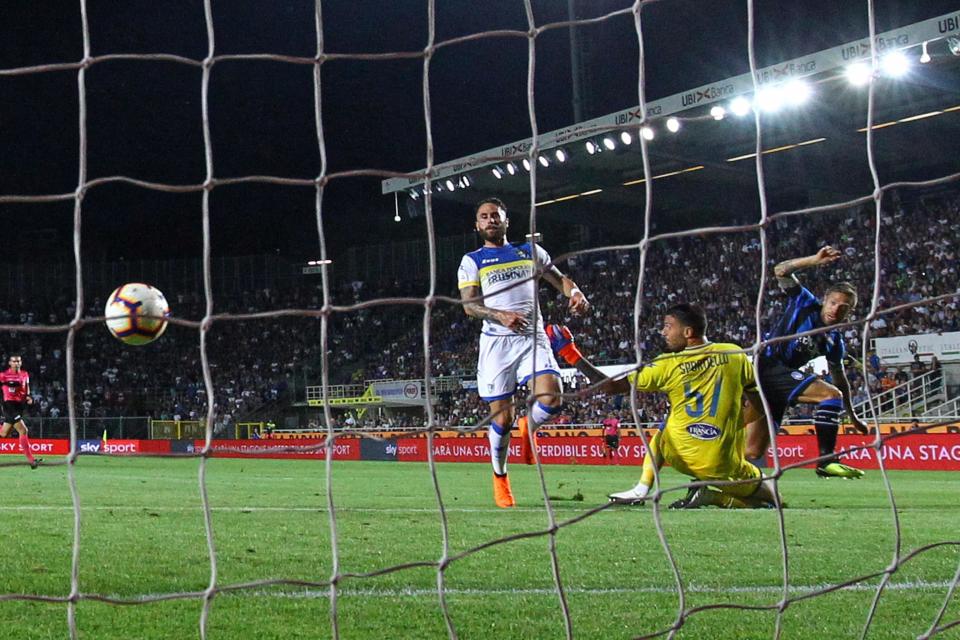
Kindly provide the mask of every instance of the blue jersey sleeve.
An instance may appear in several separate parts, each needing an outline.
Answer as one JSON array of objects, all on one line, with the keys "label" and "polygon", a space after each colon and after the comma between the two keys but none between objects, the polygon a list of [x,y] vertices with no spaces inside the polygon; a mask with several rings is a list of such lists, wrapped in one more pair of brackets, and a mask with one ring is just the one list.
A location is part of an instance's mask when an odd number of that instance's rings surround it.
[{"label": "blue jersey sleeve", "polygon": [[813,293],[801,285],[798,284],[784,291],[790,298],[790,304],[796,312],[814,305],[818,305],[819,301]]},{"label": "blue jersey sleeve", "polygon": [[846,354],[845,345],[842,335],[838,330],[827,334],[827,347],[825,355],[828,362],[832,364],[841,364]]}]

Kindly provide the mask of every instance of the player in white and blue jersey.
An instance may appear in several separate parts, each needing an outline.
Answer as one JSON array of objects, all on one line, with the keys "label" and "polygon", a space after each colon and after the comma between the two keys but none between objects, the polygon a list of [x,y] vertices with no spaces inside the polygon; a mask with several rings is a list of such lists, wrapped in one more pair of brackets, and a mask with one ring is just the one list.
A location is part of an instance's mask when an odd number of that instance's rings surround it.
[{"label": "player in white and blue jersey", "polygon": [[[567,297],[571,313],[578,315],[589,309],[589,303],[574,281],[564,275],[552,264],[549,254],[535,243],[509,243],[506,236],[509,224],[505,204],[497,198],[487,198],[478,203],[475,210],[475,227],[483,242],[483,247],[463,256],[458,272],[458,283],[466,315],[483,320],[480,339],[477,382],[479,396],[490,404],[492,416],[488,431],[494,475],[494,502],[501,507],[515,506],[507,475],[506,464],[511,430],[516,422],[520,429],[524,462],[531,464],[535,461],[530,434],[535,434],[537,427],[553,419],[560,410],[562,391],[557,363],[546,335],[538,303],[536,269],[542,269],[541,277]],[[517,420],[513,400],[517,386],[532,380],[531,386],[536,397],[528,416]]]},{"label": "player in white and blue jersey", "polygon": [[[834,454],[841,415],[845,409],[854,427],[865,434],[868,428],[857,418],[852,406],[849,384],[843,366],[845,348],[841,329],[834,330],[809,336],[795,337],[768,345],[759,357],[758,380],[772,412],[771,418],[778,427],[788,406],[798,403],[815,403],[814,423],[821,457]],[[813,255],[784,261],[776,265],[775,272],[779,285],[788,297],[788,303],[783,314],[773,329],[764,335],[766,341],[844,323],[857,302],[857,292],[851,283],[842,282],[831,285],[824,294],[822,302],[796,279],[794,272],[807,268],[833,263],[842,256],[841,251],[826,245]],[[769,432],[764,417],[754,413],[747,416],[748,432],[746,452],[748,458],[758,458],[764,455],[769,442]],[[818,461],[817,474],[824,477],[860,478],[862,471],[841,463],[835,455]],[[806,363],[821,355],[826,357],[833,384],[800,371]]]}]

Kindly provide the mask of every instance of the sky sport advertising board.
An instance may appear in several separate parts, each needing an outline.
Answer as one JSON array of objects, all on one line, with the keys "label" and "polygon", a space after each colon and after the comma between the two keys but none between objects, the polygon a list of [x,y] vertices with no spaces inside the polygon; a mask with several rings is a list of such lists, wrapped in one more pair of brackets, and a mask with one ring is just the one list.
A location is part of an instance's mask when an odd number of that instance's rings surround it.
[{"label": "sky sport advertising board", "polygon": [[[844,461],[863,469],[878,469],[881,457],[887,469],[908,470],[960,470],[960,435],[953,433],[935,434],[913,433],[887,438],[878,449],[872,436],[842,435],[838,437],[838,451]],[[541,464],[641,465],[646,450],[642,438],[634,436],[622,437],[615,458],[607,457],[605,445],[600,437],[569,437],[538,438],[537,449]],[[333,445],[333,460],[423,462],[428,460],[428,440],[423,438],[370,439],[338,438]],[[325,441],[213,440],[213,457],[233,457],[325,460],[326,454]],[[77,440],[81,455],[115,455],[160,454],[174,452],[199,454],[205,445],[203,440],[187,441],[184,448],[169,440],[109,440],[105,449],[101,440]],[[489,444],[483,439],[433,439],[433,457],[438,463],[467,462],[490,464]],[[819,454],[814,435],[784,435],[777,438],[776,445],[780,466],[813,466],[812,460]],[[33,439],[30,444],[33,455],[64,456],[70,454],[70,441],[65,439]],[[18,440],[0,440],[0,454],[22,455]],[[519,439],[514,438],[509,449],[509,461],[521,465]],[[766,456],[766,467],[773,467],[772,447]]]}]

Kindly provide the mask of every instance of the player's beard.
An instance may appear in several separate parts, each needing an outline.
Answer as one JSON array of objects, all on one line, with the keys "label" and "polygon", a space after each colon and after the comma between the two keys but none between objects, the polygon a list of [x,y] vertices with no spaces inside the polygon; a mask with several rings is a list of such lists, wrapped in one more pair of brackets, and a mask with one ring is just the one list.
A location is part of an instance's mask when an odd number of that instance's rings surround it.
[{"label": "player's beard", "polygon": [[686,348],[686,345],[682,343],[673,344],[665,338],[663,339],[664,345],[663,351],[666,353],[678,353],[682,351]]},{"label": "player's beard", "polygon": [[498,227],[488,227],[480,232],[485,242],[489,242],[497,244],[501,244],[504,242],[506,233],[506,227],[502,225]]}]

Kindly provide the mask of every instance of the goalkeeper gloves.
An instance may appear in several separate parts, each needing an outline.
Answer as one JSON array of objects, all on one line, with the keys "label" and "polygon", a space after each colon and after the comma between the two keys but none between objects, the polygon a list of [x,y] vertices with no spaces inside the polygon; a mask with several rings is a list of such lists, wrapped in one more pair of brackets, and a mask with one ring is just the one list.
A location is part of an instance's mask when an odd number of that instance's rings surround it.
[{"label": "goalkeeper gloves", "polygon": [[546,332],[551,344],[552,349],[558,355],[570,366],[574,366],[583,358],[582,354],[573,340],[573,336],[569,329],[563,325],[551,324],[546,327]]}]

